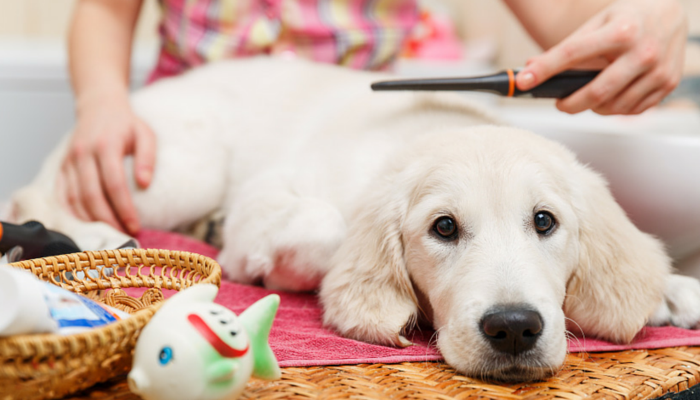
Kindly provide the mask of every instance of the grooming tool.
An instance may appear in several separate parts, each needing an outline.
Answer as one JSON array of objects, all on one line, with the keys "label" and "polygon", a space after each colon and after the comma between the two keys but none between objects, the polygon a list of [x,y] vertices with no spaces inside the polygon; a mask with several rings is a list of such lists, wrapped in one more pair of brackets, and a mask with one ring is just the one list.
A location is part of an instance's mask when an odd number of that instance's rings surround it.
[{"label": "grooming tool", "polygon": [[40,223],[36,221],[30,221],[21,225],[12,224],[5,222],[0,222],[0,253],[6,253],[11,249],[19,245],[22,250],[22,258],[27,259],[38,258],[73,253],[81,251],[72,239],[61,233],[47,229]]},{"label": "grooming tool", "polygon": [[443,78],[431,79],[417,79],[397,80],[376,82],[371,85],[372,90],[379,91],[411,90],[424,91],[483,91],[510,97],[530,96],[537,98],[565,98],[588,83],[596,77],[600,71],[580,70],[571,70],[555,75],[548,80],[527,91],[520,91],[515,84],[515,78],[518,72],[517,70],[508,69],[508,70],[491,75],[476,77]]}]

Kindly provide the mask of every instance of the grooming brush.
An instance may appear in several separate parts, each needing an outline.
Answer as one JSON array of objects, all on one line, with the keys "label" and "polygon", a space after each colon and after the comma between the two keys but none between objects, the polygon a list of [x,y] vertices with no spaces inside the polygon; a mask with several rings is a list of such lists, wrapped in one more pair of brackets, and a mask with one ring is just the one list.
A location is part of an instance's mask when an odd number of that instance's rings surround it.
[{"label": "grooming brush", "polygon": [[599,71],[575,70],[566,71],[556,75],[532,89],[524,91],[517,89],[515,82],[515,78],[518,72],[511,69],[491,75],[476,77],[443,78],[431,79],[417,79],[397,80],[376,82],[371,85],[372,90],[379,91],[411,90],[416,91],[482,91],[510,97],[529,96],[539,98],[565,98],[591,81],[598,75]]},{"label": "grooming brush", "polygon": [[22,247],[22,259],[28,259],[45,257],[63,254],[75,253],[81,251],[72,239],[61,233],[47,229],[40,223],[36,221],[30,221],[21,225],[16,225],[5,222],[0,222],[0,253],[6,253],[11,249],[17,246]]}]

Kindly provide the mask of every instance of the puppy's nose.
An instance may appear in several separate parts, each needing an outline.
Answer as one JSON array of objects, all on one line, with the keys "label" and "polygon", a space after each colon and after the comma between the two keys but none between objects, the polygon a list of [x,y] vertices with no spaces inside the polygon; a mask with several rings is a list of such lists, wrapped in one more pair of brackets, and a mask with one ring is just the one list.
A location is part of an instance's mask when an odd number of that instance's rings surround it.
[{"label": "puppy's nose", "polygon": [[517,355],[530,349],[534,346],[542,330],[543,323],[540,315],[538,312],[521,308],[515,307],[500,311],[486,314],[481,321],[481,329],[484,335],[492,347],[497,351],[514,355]]}]

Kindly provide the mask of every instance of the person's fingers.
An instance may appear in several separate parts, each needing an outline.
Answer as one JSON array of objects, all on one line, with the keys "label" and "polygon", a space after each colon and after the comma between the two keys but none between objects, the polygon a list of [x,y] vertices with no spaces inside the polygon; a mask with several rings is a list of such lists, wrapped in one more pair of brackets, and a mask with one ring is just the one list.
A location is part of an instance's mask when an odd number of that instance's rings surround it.
[{"label": "person's fingers", "polygon": [[643,99],[633,108],[629,114],[639,114],[656,105],[666,96],[667,96],[669,92],[667,88],[663,88],[656,91],[647,96]]},{"label": "person's fingers", "polygon": [[99,151],[98,164],[102,186],[113,212],[129,234],[135,235],[140,229],[138,217],[127,183],[124,168],[124,144],[115,143],[112,139],[107,138],[102,141],[98,147]]},{"label": "person's fingers", "polygon": [[601,72],[594,80],[568,97],[557,102],[557,108],[561,111],[569,113],[577,113],[585,110],[598,108],[613,100],[630,86],[638,77],[642,76],[656,64],[658,55],[649,53],[640,55],[635,52],[625,54],[619,58],[612,64]]},{"label": "person's fingers", "polygon": [[104,194],[96,161],[90,154],[82,155],[77,159],[78,163],[77,168],[77,176],[80,183],[80,197],[83,205],[90,217],[90,220],[102,221],[121,231],[122,228]]},{"label": "person's fingers", "polygon": [[138,120],[135,126],[136,139],[134,153],[134,177],[139,187],[143,189],[147,188],[150,184],[152,179],[156,158],[156,139],[155,135],[145,122]]},{"label": "person's fingers", "polygon": [[[660,91],[666,95],[673,91],[677,86],[680,81],[682,73],[682,63],[684,51],[683,43],[675,40],[660,59],[660,64],[646,73],[634,82],[623,92],[614,99],[610,101],[598,108],[594,109],[595,112],[602,114],[631,114],[648,98],[656,99],[656,96],[650,97],[653,93]],[[655,103],[646,105],[646,109],[658,103],[663,97]],[[635,113],[643,112],[642,110]]]},{"label": "person's fingers", "polygon": [[531,58],[527,66],[516,76],[516,83],[519,90],[528,90],[547,80],[552,76],[567,69],[578,66],[583,63],[592,59],[598,58],[603,55],[618,52],[632,45],[637,33],[634,25],[611,23],[593,31],[576,33],[571,35],[549,50],[538,56]]},{"label": "person's fingers", "polygon": [[593,110],[602,115],[616,114],[629,114],[633,112],[641,102],[648,98],[653,93],[659,90],[665,90],[666,95],[671,92],[675,86],[675,80],[666,76],[662,69],[658,69],[650,73],[644,75],[614,99]]},{"label": "person's fingers", "polygon": [[91,218],[83,206],[80,195],[79,196],[80,190],[79,183],[74,165],[71,163],[65,163],[63,170],[62,179],[64,187],[67,205],[76,217],[82,220],[91,221]]}]

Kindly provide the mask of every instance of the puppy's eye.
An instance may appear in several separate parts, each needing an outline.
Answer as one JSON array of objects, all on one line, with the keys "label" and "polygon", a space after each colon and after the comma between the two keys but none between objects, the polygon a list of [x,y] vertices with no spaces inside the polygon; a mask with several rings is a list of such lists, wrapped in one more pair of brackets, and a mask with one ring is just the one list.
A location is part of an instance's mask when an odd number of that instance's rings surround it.
[{"label": "puppy's eye", "polygon": [[538,234],[546,235],[546,234],[550,233],[556,224],[556,222],[552,214],[548,212],[544,211],[540,211],[535,214],[534,218],[534,222],[535,228]]},{"label": "puppy's eye", "polygon": [[442,238],[451,240],[456,239],[457,227],[455,221],[450,217],[443,216],[437,219],[433,226],[433,231],[435,232]]}]

